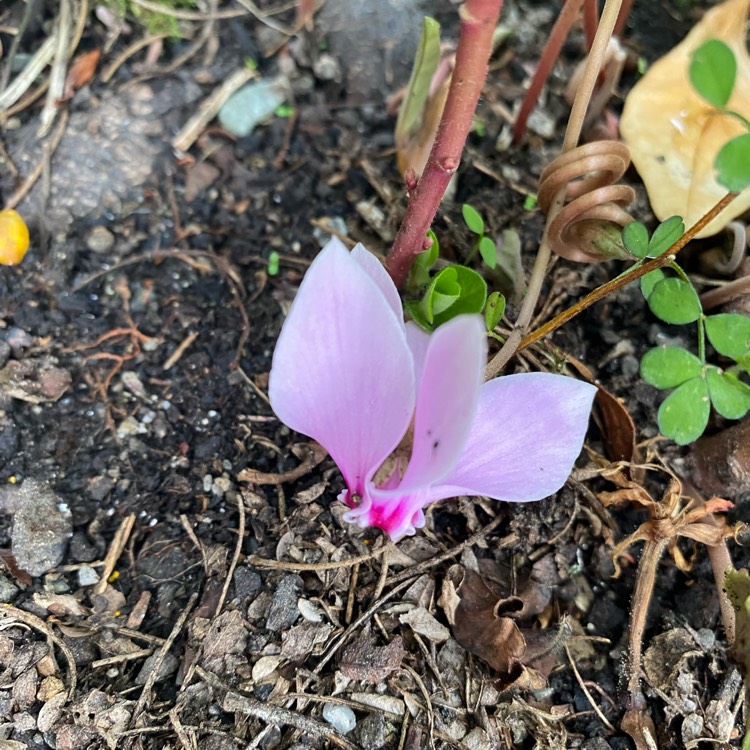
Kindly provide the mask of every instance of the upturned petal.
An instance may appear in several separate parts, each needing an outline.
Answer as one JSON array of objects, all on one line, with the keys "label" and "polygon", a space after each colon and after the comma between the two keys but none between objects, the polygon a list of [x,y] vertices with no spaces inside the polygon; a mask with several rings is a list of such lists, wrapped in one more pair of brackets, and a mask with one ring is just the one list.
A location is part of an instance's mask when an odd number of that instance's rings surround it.
[{"label": "upturned petal", "polygon": [[441,326],[430,336],[417,386],[417,391],[412,453],[399,490],[408,491],[427,487],[443,478],[453,469],[462,453],[469,434],[477,404],[487,352],[486,338],[481,318],[475,315],[461,315]]},{"label": "upturned petal", "polygon": [[411,354],[407,345],[403,322],[376,277],[378,273],[360,253],[357,261],[339,241],[333,238],[321,251],[308,270],[282,329],[274,354],[269,382],[269,395],[272,407],[280,419],[291,428],[320,442],[339,466],[351,492],[361,492],[385,458],[395,449],[405,433],[413,415],[415,400],[415,381]]},{"label": "upturned petal", "polygon": [[596,390],[594,386],[566,377],[544,373],[530,373],[502,377],[484,384],[480,390],[478,406],[465,448],[454,469],[441,483],[430,490],[430,501],[461,495],[481,495],[500,500],[519,502],[538,500],[554,493],[564,484],[582,447]]}]

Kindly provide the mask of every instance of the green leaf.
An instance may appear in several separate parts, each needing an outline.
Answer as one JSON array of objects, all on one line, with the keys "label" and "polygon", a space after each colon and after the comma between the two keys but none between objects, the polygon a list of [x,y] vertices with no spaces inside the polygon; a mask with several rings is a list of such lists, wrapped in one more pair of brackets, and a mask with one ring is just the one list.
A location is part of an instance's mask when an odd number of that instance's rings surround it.
[{"label": "green leaf", "polygon": [[716,158],[715,165],[717,172],[717,181],[731,192],[739,192],[750,185],[750,132],[729,140],[720,150]]},{"label": "green leaf", "polygon": [[638,221],[634,221],[624,227],[622,231],[622,240],[625,247],[631,254],[637,258],[642,259],[647,256],[649,247],[649,240],[648,231],[644,224]]},{"label": "green leaf", "polygon": [[428,332],[432,332],[433,327],[425,317],[421,307],[421,300],[404,300],[404,306],[405,310],[409,317],[423,329]]},{"label": "green leaf", "polygon": [[538,200],[538,196],[532,193],[531,194],[527,194],[524,200],[523,207],[524,211],[531,211],[537,206]]},{"label": "green leaf", "polygon": [[280,259],[278,251],[270,251],[267,262],[267,274],[270,276],[276,276],[279,271],[279,263]]},{"label": "green leaf", "polygon": [[645,299],[648,300],[656,284],[665,279],[667,274],[661,269],[656,269],[641,277],[640,282],[641,291]]},{"label": "green leaf", "polygon": [[658,412],[658,422],[660,431],[680,445],[686,445],[698,439],[703,433],[707,425],[710,412],[710,403],[708,389],[706,381],[703,377],[699,376],[686,382],[680,386],[667,397],[661,405]]},{"label": "green leaf", "polygon": [[703,366],[699,358],[681,347],[668,347],[664,346],[648,350],[641,360],[640,374],[644,381],[657,388],[662,389],[674,388],[701,374]]},{"label": "green leaf", "polygon": [[422,120],[424,109],[429,93],[431,81],[440,61],[440,27],[436,20],[429,17],[424,17],[422,34],[404,99],[399,110],[395,131],[397,143],[417,130]]},{"label": "green leaf", "polygon": [[491,238],[484,236],[479,239],[478,248],[481,256],[485,263],[490,269],[494,269],[497,264],[497,250],[494,242]]},{"label": "green leaf", "polygon": [[469,204],[464,203],[462,206],[462,212],[464,220],[471,231],[479,235],[483,235],[484,231],[484,220],[477,210]]},{"label": "green leaf", "polygon": [[439,253],[439,242],[433,230],[428,230],[427,236],[433,241],[431,247],[416,256],[410,270],[407,286],[409,290],[416,290],[420,289],[428,284],[430,280],[430,270],[437,260]]},{"label": "green leaf", "polygon": [[504,313],[506,305],[505,297],[499,292],[495,291],[488,296],[484,310],[485,324],[488,331],[492,331],[500,322]]},{"label": "green leaf", "polygon": [[733,359],[738,360],[750,351],[750,317],[741,314],[732,313],[707,316],[705,322],[706,333],[710,342],[719,354]]},{"label": "green leaf", "polygon": [[420,303],[421,316],[427,323],[438,326],[462,313],[481,313],[487,297],[487,285],[483,278],[476,272],[464,266],[452,265],[442,270],[433,279]]},{"label": "green leaf", "polygon": [[648,257],[656,257],[662,254],[670,248],[685,232],[684,220],[679,216],[672,216],[659,224],[654,231],[649,243],[648,253]]},{"label": "green leaf", "polygon": [[704,43],[693,52],[689,70],[690,81],[695,89],[704,99],[717,108],[723,108],[727,103],[732,93],[735,81],[737,66],[734,54],[729,46],[718,39],[710,39]]},{"label": "green leaf", "polygon": [[648,298],[648,304],[654,314],[665,322],[673,324],[683,324],[696,321],[702,313],[702,307],[698,296],[692,285],[678,278],[671,277],[657,282]]},{"label": "green leaf", "polygon": [[714,367],[710,367],[707,371],[707,381],[710,398],[714,408],[719,415],[728,419],[741,419],[750,409],[750,387],[738,379]]}]

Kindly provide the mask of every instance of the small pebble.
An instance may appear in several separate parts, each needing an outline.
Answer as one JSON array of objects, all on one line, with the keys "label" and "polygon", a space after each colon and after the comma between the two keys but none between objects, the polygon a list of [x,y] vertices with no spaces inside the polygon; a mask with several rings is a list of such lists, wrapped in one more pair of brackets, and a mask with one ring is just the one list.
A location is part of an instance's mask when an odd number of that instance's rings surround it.
[{"label": "small pebble", "polygon": [[327,722],[335,729],[342,734],[346,734],[354,729],[356,725],[356,717],[354,713],[348,706],[329,703],[325,703],[323,707],[323,719]]},{"label": "small pebble", "polygon": [[102,254],[108,253],[113,248],[115,241],[114,235],[104,226],[95,226],[90,230],[86,236],[86,245],[89,250],[95,253]]},{"label": "small pebble", "polygon": [[94,585],[99,582],[99,576],[95,569],[89,566],[82,566],[78,571],[78,583],[81,587]]}]

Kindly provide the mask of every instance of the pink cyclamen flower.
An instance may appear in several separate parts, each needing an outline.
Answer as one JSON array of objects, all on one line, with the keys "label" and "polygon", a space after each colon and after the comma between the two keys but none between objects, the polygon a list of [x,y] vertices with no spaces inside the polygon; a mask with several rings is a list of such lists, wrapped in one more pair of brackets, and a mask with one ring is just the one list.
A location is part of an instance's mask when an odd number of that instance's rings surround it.
[{"label": "pink cyclamen flower", "polygon": [[[516,502],[539,500],[557,491],[566,480],[582,446],[596,388],[570,378],[544,373],[512,375],[481,383],[487,354],[486,335],[479,315],[460,315],[429,335],[412,323],[405,324],[398,292],[381,263],[360,244],[350,253],[338,239],[331,239],[308,269],[280,334],[273,358],[269,386],[270,405],[287,426],[321,443],[339,467],[348,486],[338,498],[350,507],[343,519],[361,526],[377,526],[397,540],[425,524],[423,508],[431,502],[460,495],[481,496]],[[409,431],[411,435],[411,457],[405,468],[399,459],[387,462]]]}]

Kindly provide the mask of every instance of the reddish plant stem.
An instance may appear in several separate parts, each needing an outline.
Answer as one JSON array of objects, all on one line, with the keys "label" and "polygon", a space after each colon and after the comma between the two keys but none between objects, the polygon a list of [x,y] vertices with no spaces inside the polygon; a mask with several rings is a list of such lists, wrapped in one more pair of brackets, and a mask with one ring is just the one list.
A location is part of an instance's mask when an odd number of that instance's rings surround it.
[{"label": "reddish plant stem", "polygon": [[625,25],[629,16],[633,1],[634,0],[623,0],[623,1],[615,27],[613,35],[621,38]]},{"label": "reddish plant stem", "polygon": [[459,10],[461,26],[455,65],[444,110],[429,159],[423,173],[410,197],[406,213],[393,246],[386,259],[386,268],[397,286],[402,287],[416,255],[426,249],[427,233],[450,180],[458,167],[477,103],[487,76],[493,33],[498,21],[503,0],[466,0]]},{"label": "reddish plant stem", "polygon": [[587,49],[591,49],[598,24],[598,5],[597,0],[586,0],[584,4],[583,17],[583,23]]},{"label": "reddish plant stem", "polygon": [[528,118],[538,101],[539,95],[548,78],[554,64],[558,57],[563,44],[571,28],[578,17],[584,0],[566,0],[564,5],[551,31],[528,90],[525,95],[513,127],[513,142],[518,143],[524,134]]}]

